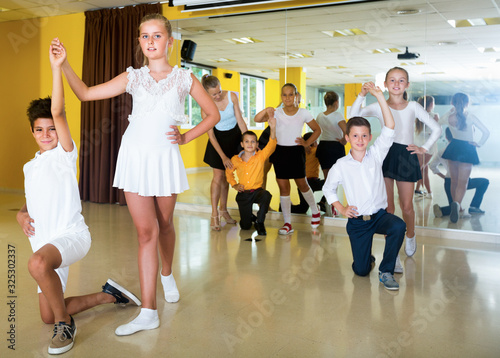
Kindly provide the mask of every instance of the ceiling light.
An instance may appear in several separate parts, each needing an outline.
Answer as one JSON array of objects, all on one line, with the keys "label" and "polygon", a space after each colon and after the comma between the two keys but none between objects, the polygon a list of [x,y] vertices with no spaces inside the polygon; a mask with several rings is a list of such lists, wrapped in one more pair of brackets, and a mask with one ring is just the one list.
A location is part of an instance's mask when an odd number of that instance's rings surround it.
[{"label": "ceiling light", "polygon": [[500,48],[498,47],[491,47],[487,48],[483,47],[479,47],[478,49],[481,53],[485,53],[500,52]]},{"label": "ceiling light", "polygon": [[335,66],[328,66],[324,68],[326,69],[346,69],[346,67],[339,65]]},{"label": "ceiling light", "polygon": [[438,46],[446,46],[457,45],[458,43],[459,42],[449,41],[442,41],[437,43]]},{"label": "ceiling light", "polygon": [[373,54],[390,53],[395,53],[402,52],[400,49],[396,48],[377,48],[379,49],[374,49],[370,51]]},{"label": "ceiling light", "polygon": [[367,33],[362,30],[358,28],[354,28],[350,29],[346,29],[329,31],[320,31],[323,33],[331,37],[342,37],[349,36],[364,35]]},{"label": "ceiling light", "polygon": [[224,41],[234,44],[247,44],[261,42],[263,41],[250,37],[243,37],[241,38],[236,38],[228,39],[224,39]]},{"label": "ceiling light", "polygon": [[280,57],[290,59],[295,59],[310,58],[314,56],[314,52],[309,52],[311,53],[297,53],[279,54]]},{"label": "ceiling light", "polygon": [[448,23],[452,26],[457,28],[462,27],[472,27],[479,26],[492,25],[496,25],[500,24],[500,17],[495,17],[493,18],[482,18],[468,19],[452,20],[448,20]]},{"label": "ceiling light", "polygon": [[217,59],[210,59],[210,61],[219,63],[230,62],[235,62],[235,60],[233,60],[225,58],[219,58]]},{"label": "ceiling light", "polygon": [[404,9],[396,11],[396,15],[400,16],[413,15],[418,14],[422,11],[418,9]]},{"label": "ceiling light", "polygon": [[399,64],[402,66],[408,66],[421,65],[425,65],[425,63],[420,61],[406,61],[408,62],[403,62]]}]

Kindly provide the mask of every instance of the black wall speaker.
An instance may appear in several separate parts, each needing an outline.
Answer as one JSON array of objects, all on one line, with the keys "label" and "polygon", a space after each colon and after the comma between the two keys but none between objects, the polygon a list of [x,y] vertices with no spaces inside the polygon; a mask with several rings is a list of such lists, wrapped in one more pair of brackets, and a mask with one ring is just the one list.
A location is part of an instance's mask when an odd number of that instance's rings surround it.
[{"label": "black wall speaker", "polygon": [[183,60],[192,61],[194,58],[195,52],[197,45],[196,43],[190,40],[184,40],[181,50],[181,57]]}]

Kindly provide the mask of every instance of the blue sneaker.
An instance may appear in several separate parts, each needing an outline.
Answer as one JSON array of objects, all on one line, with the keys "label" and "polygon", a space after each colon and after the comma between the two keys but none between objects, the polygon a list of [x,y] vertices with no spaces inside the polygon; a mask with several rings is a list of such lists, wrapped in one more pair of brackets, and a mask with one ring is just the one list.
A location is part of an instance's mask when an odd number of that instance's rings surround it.
[{"label": "blue sneaker", "polygon": [[486,212],[476,207],[469,207],[468,211],[470,215],[471,214],[483,214]]},{"label": "blue sneaker", "polygon": [[108,279],[104,286],[101,287],[103,288],[102,292],[112,295],[116,300],[115,304],[126,304],[130,302],[130,301],[134,302],[137,306],[141,306],[141,301],[132,293],[120,285],[112,279]]},{"label": "blue sneaker", "polygon": [[380,281],[384,286],[387,290],[399,290],[399,285],[395,280],[393,275],[389,272],[385,272],[383,273],[379,273],[379,279]]}]

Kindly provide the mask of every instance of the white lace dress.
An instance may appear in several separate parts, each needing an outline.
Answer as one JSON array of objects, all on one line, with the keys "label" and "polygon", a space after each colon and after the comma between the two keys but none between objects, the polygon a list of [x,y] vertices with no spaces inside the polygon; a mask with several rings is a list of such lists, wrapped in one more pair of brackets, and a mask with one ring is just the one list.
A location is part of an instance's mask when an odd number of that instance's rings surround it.
[{"label": "white lace dress", "polygon": [[128,68],[128,82],[126,91],[133,96],[133,108],[132,113],[128,118],[129,124],[123,136],[118,156],[113,186],[122,189],[127,192],[137,193],[142,196],[169,196],[189,189],[186,173],[182,158],[177,144],[172,144],[165,133],[172,131],[170,125],[178,125],[185,121],[184,108],[184,102],[191,89],[192,82],[191,71],[174,67],[172,71],[166,78],[156,82],[150,74],[149,68],[145,66],[139,69]]}]

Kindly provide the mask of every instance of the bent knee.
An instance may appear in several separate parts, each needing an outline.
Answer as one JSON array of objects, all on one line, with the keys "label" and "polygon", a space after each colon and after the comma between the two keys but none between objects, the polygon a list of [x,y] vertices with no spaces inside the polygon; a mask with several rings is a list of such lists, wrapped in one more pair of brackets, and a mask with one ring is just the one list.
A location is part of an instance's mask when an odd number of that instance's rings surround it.
[{"label": "bent knee", "polygon": [[28,269],[31,275],[33,276],[37,273],[39,273],[48,270],[49,268],[48,262],[44,256],[39,254],[35,252],[31,256],[28,261]]}]

